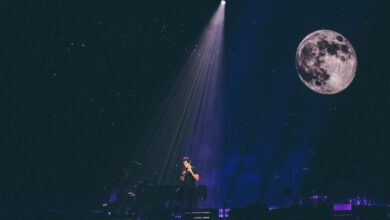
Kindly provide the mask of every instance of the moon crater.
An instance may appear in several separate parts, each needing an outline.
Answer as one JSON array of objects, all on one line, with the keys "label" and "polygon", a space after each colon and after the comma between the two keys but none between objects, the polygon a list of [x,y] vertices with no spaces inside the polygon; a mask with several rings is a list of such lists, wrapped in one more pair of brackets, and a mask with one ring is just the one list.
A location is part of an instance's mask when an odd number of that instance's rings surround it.
[{"label": "moon crater", "polygon": [[304,38],[298,47],[296,54],[296,67],[300,78],[307,87],[316,92],[322,94],[334,94],[342,91],[348,87],[352,81],[354,79],[357,65],[357,57],[354,49],[348,40],[342,35],[336,32],[329,30],[320,30],[310,34]]}]

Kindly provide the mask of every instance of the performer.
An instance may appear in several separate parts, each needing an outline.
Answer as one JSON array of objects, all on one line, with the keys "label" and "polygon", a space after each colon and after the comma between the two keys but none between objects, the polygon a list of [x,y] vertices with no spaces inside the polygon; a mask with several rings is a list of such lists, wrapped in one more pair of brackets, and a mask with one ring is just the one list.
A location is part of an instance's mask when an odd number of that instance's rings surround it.
[{"label": "performer", "polygon": [[191,159],[188,157],[184,157],[182,161],[184,166],[184,168],[180,177],[180,181],[182,186],[181,191],[185,209],[191,209],[194,207],[195,193],[196,185],[196,181],[199,181],[199,174],[197,170],[194,166],[191,165]]}]

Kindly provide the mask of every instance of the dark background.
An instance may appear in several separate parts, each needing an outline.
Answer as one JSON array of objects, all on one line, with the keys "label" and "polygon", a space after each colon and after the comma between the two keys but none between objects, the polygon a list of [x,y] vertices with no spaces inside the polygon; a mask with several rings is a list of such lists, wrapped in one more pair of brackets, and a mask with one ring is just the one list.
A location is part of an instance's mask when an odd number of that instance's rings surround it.
[{"label": "dark background", "polygon": [[[2,95],[0,154],[1,180],[1,204],[50,204],[47,206],[65,206],[74,202],[87,201],[92,206],[106,196],[107,188],[116,181],[121,169],[140,146],[139,139],[153,118],[154,110],[158,108],[201,32],[220,3],[208,0],[192,1],[133,1],[79,1],[69,2],[43,1],[2,3],[1,66],[0,91]],[[382,202],[388,202],[390,178],[388,170],[390,109],[389,14],[389,3],[385,1],[286,1],[233,0],[226,3],[224,80],[226,87],[226,154],[240,163],[254,162],[227,175],[238,182],[230,189],[238,194],[251,179],[244,174],[254,166],[268,167],[257,192],[259,197],[266,196],[271,183],[281,176],[280,191],[285,186],[292,188],[296,195],[316,192],[340,198],[360,193]],[[295,69],[295,51],[300,42],[308,33],[320,29],[329,29],[342,33],[353,45],[359,58],[356,77],[349,88],[340,94],[325,96],[314,93],[300,82]],[[251,201],[242,196],[235,205],[242,205]],[[229,161],[224,161],[223,167],[237,166]],[[236,194],[232,192],[227,197],[234,199]],[[237,180],[237,172],[245,175]],[[286,163],[290,159],[298,162]],[[299,178],[293,178],[298,171]],[[262,163],[267,156],[267,164]]]}]

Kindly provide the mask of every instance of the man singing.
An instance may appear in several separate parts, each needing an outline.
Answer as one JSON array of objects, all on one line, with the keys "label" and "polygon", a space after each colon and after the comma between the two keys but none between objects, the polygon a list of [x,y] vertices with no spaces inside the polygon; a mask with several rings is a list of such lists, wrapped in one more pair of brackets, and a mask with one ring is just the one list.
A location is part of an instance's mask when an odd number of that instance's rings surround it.
[{"label": "man singing", "polygon": [[196,169],[196,168],[191,165],[191,161],[189,157],[184,157],[182,161],[183,161],[184,169],[180,178],[181,183],[182,187],[182,190],[181,190],[184,202],[184,205],[186,209],[190,209],[194,206],[196,183],[199,179],[199,175]]}]

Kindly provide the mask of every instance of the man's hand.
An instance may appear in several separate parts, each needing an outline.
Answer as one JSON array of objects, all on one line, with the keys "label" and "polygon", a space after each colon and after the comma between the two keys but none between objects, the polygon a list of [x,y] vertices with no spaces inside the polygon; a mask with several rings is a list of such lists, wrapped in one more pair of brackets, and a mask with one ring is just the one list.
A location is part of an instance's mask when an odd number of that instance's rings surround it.
[{"label": "man's hand", "polygon": [[194,179],[197,181],[199,180],[199,175],[198,174],[194,174],[192,170],[192,168],[190,165],[187,169],[188,172],[190,172]]}]

